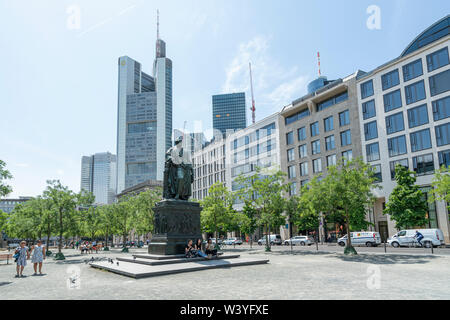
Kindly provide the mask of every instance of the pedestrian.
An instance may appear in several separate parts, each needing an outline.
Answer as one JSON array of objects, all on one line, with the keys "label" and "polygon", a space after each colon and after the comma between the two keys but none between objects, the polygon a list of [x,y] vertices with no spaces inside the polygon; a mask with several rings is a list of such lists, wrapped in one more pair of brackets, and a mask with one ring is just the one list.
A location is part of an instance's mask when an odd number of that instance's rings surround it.
[{"label": "pedestrian", "polygon": [[38,240],[36,246],[35,244],[32,248],[32,261],[34,269],[34,275],[37,275],[37,267],[39,264],[39,274],[42,275],[42,268],[43,260],[45,260],[45,248],[42,244],[41,240]]},{"label": "pedestrian", "polygon": [[16,261],[17,264],[16,269],[17,273],[15,277],[17,278],[20,277],[24,277],[23,274],[24,267],[26,266],[27,262],[27,261],[30,257],[30,254],[29,249],[26,245],[26,241],[22,241],[19,247],[15,250],[15,254],[18,254]]}]

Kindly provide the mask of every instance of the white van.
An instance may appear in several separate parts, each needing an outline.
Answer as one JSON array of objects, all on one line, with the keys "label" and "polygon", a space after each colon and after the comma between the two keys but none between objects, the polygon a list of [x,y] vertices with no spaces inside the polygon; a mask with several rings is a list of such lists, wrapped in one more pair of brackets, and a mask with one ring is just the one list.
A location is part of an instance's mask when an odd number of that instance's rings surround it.
[{"label": "white van", "polygon": [[[269,240],[271,245],[280,245],[282,244],[282,240],[280,235],[278,234],[274,235],[269,235]],[[266,236],[263,236],[262,238],[258,240],[258,245],[261,245],[266,244]]]},{"label": "white van", "polygon": [[[375,247],[381,244],[381,238],[379,232],[366,232],[363,231],[359,232],[351,232],[351,241],[353,246],[359,246],[363,245],[369,247],[375,246],[373,247]],[[338,244],[341,246],[345,246],[347,242],[347,234],[343,237],[338,239]]]},{"label": "white van", "polygon": [[440,246],[445,244],[444,239],[443,232],[439,229],[411,229],[407,230],[402,230],[388,239],[388,244],[396,248],[403,246],[420,246],[415,237],[416,231],[419,231],[424,237],[421,241],[424,247],[429,248],[432,246]]}]

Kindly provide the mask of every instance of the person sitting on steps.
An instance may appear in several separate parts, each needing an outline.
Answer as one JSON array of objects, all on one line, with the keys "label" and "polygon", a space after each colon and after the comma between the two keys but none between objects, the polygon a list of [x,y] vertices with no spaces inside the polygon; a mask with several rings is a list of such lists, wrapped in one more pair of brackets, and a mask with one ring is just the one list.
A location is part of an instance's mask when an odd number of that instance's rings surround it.
[{"label": "person sitting on steps", "polygon": [[214,245],[211,239],[208,239],[208,241],[206,245],[206,249],[205,251],[209,258],[211,258],[213,256],[217,256],[217,248],[216,250]]}]

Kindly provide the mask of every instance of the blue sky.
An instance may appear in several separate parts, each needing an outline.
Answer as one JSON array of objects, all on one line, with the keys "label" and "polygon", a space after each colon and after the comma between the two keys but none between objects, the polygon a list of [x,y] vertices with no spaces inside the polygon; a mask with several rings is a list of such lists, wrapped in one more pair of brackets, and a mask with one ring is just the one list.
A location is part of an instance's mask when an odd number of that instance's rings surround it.
[{"label": "blue sky", "polygon": [[[156,9],[160,10],[161,38],[167,42],[167,54],[173,61],[173,100],[174,128],[182,128],[185,120],[190,131],[196,123],[206,130],[212,128],[211,95],[225,92],[246,91],[249,107],[250,102],[248,62],[252,61],[254,77],[257,120],[266,117],[305,93],[307,83],[317,76],[317,50],[321,53],[322,73],[332,79],[346,76],[359,69],[368,71],[400,55],[404,48],[424,29],[450,12],[450,2],[446,0],[421,1],[417,0],[341,0],[304,1],[296,0],[174,0],[166,1],[132,0],[46,0],[34,1],[0,0],[0,59],[2,66],[0,73],[0,159],[5,161],[14,178],[10,183],[14,190],[11,197],[41,194],[48,179],[59,179],[75,191],[79,190],[81,156],[106,151],[116,153],[117,90],[117,58],[126,55],[141,62],[145,72],[151,73],[155,51],[156,29]],[[366,12],[369,5],[377,5],[381,11],[381,29],[370,30],[365,24],[370,15]],[[74,19],[79,8],[79,20]]]}]

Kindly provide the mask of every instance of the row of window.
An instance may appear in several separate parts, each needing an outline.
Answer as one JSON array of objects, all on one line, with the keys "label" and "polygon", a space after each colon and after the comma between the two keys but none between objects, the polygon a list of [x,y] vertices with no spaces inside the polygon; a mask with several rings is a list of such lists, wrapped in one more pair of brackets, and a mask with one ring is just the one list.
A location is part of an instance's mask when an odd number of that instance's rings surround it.
[{"label": "row of window", "polygon": [[[428,128],[410,134],[411,153],[432,148],[430,129]],[[406,138],[405,134],[400,136],[388,139],[388,149],[389,157],[394,157],[407,153]],[[438,147],[450,144],[450,123],[435,127],[436,142]],[[379,143],[377,142],[367,145],[366,146],[366,154],[368,162],[376,161],[380,159]]]},{"label": "row of window", "polygon": [[[424,104],[407,110],[409,129],[414,128],[429,123],[427,104]],[[438,121],[450,117],[450,96],[433,102],[433,117],[435,121]],[[395,114],[385,117],[386,127],[386,132],[388,135],[405,130],[403,111]],[[367,141],[378,138],[377,121],[372,121],[364,124],[364,128],[365,140]]]},{"label": "row of window", "polygon": [[[412,169],[418,176],[425,175],[434,174],[436,168],[435,167],[433,154],[427,154],[423,155],[412,157],[412,168],[410,168],[408,159],[403,159],[392,161],[390,163],[390,169],[391,179],[394,180],[395,178],[395,169],[397,165],[401,165],[407,169]],[[445,166],[446,167],[450,166],[450,149],[438,152],[438,159],[439,167]]]},{"label": "row of window", "polygon": [[247,135],[238,139],[235,139],[232,141],[230,146],[232,150],[234,150],[240,147],[261,139],[268,136],[271,136],[274,132],[276,128],[276,123],[272,123]]},{"label": "row of window", "polygon": [[[339,123],[341,127],[351,124],[350,123],[349,109],[340,113],[339,114]],[[333,116],[324,119],[324,128],[325,132],[334,130]],[[319,122],[315,122],[310,125],[310,136],[312,137],[316,136],[320,134],[319,126]],[[306,140],[307,136],[306,131],[306,127],[302,127],[297,130],[298,141]],[[294,132],[292,131],[286,134],[286,141],[287,145],[294,144]]]},{"label": "row of window", "polygon": [[[351,144],[351,130],[347,130],[340,133],[340,138],[342,148]],[[334,135],[330,135],[332,136],[325,137],[325,147],[326,151],[330,151],[336,149],[335,143],[335,139]],[[321,140],[316,140],[311,143],[311,154],[314,155],[321,153]],[[307,145],[303,144],[298,147],[298,151],[299,159],[307,157]],[[287,154],[288,162],[295,160],[295,153],[294,148],[287,150]]]},{"label": "row of window", "polygon": [[[428,72],[431,72],[449,64],[449,60],[448,47],[446,47],[428,55],[426,58]],[[418,59],[406,65],[402,66],[403,76],[403,81],[406,82],[423,75],[422,59]],[[381,82],[383,91],[396,86],[400,84],[398,68],[381,76]],[[370,80],[361,85],[361,98],[364,99],[374,95],[373,82],[374,81]],[[430,86],[432,86],[432,81],[430,77]]]},{"label": "row of window", "polygon": [[[314,174],[319,173],[323,171],[322,162],[322,158],[312,160],[312,171]],[[299,175],[303,177],[304,176],[308,176],[309,174],[308,162],[303,162],[299,164]],[[337,164],[337,155],[333,154],[326,157],[326,167],[332,166]],[[296,170],[296,165],[291,165],[293,166],[288,166],[288,179],[292,179],[297,177]],[[352,150],[348,150],[341,153],[344,162],[348,160],[351,161],[353,157],[352,156]]]}]

